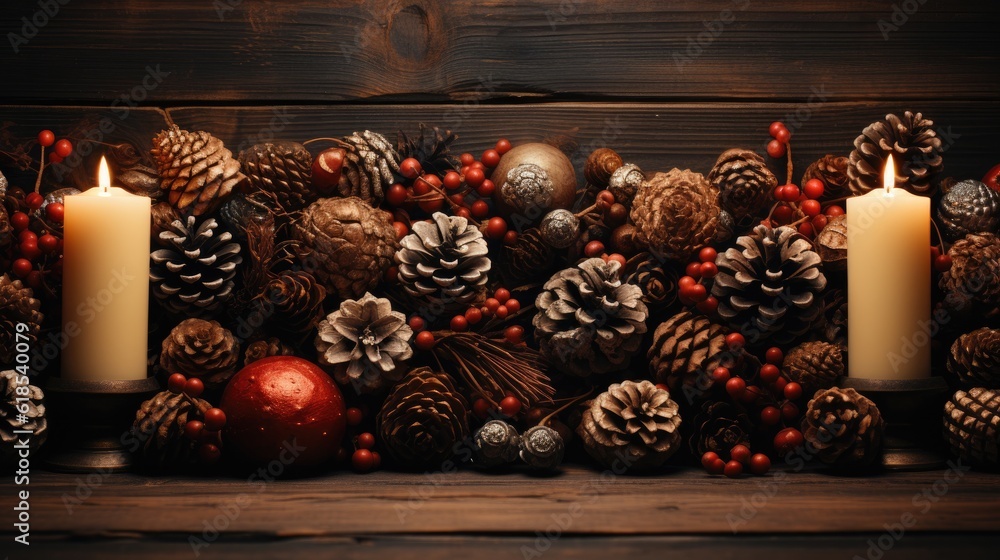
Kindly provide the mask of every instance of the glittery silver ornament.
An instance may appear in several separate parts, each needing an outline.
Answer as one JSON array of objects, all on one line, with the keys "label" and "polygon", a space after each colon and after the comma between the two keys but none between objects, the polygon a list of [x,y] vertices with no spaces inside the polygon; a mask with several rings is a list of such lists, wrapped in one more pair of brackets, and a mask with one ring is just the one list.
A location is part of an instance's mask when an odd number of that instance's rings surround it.
[{"label": "glittery silver ornament", "polygon": [[978,180],[966,180],[956,184],[941,198],[937,210],[938,222],[945,238],[951,242],[962,238],[969,233],[996,233],[1000,227],[1000,194]]},{"label": "glittery silver ornament", "polygon": [[546,426],[539,425],[530,429],[523,434],[520,440],[520,457],[529,466],[540,469],[553,469],[559,466],[562,461],[565,449],[563,440],[557,431]]},{"label": "glittery silver ornament", "polygon": [[628,207],[634,198],[638,189],[643,182],[645,177],[643,172],[637,165],[630,163],[626,163],[614,171],[611,176],[608,183],[608,190],[615,196],[615,202],[620,203]]},{"label": "glittery silver ornament", "polygon": [[535,164],[525,163],[512,168],[507,174],[506,179],[500,187],[501,201],[518,213],[526,213],[531,209],[545,209],[549,207],[554,190],[554,186],[545,169]]},{"label": "glittery silver ornament", "polygon": [[540,225],[540,232],[544,241],[556,248],[566,248],[573,244],[579,236],[579,220],[570,210],[558,209],[550,212],[544,217]]},{"label": "glittery silver ornament", "polygon": [[502,420],[491,420],[482,426],[476,433],[474,437],[475,444],[473,461],[475,465],[484,468],[494,468],[511,462],[518,458],[519,444],[519,436],[515,428]]}]

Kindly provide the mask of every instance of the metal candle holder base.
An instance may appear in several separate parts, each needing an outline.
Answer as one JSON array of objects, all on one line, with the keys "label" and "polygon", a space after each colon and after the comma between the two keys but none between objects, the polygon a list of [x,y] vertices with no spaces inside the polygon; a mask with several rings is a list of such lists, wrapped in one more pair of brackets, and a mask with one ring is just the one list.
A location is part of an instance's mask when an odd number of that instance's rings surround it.
[{"label": "metal candle holder base", "polygon": [[47,383],[47,398],[51,403],[51,441],[43,460],[46,468],[57,471],[79,473],[99,471],[104,472],[120,472],[129,470],[132,465],[132,456],[124,445],[122,436],[129,430],[141,402],[159,389],[156,378],[136,380],[90,381],[54,378]]},{"label": "metal candle holder base", "polygon": [[905,471],[936,470],[945,466],[946,457],[943,453],[941,433],[941,412],[948,395],[948,384],[940,377],[912,380],[889,380],[865,379],[846,377],[840,385],[845,388],[853,388],[874,402],[886,423],[882,467],[888,470]]}]

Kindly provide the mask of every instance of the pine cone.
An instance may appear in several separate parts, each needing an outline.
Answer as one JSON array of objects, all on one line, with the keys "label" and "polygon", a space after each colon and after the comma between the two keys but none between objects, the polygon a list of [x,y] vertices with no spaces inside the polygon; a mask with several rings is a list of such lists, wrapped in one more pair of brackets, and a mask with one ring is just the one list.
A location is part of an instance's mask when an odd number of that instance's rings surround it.
[{"label": "pine cone", "polygon": [[750,150],[736,148],[722,153],[706,178],[718,192],[718,203],[722,210],[729,212],[737,223],[752,223],[755,219],[771,201],[772,194],[777,185],[777,179],[769,169],[761,156]]},{"label": "pine cone", "polygon": [[469,435],[466,404],[450,377],[425,367],[413,370],[398,384],[387,397],[377,418],[377,430],[388,454],[402,467],[413,469],[428,468],[438,468],[453,455],[455,446]]},{"label": "pine cone", "polygon": [[417,306],[426,306],[437,314],[462,309],[479,300],[485,289],[491,267],[487,242],[478,228],[471,224],[464,218],[438,212],[433,214],[432,221],[413,223],[411,233],[402,239],[400,248],[394,258],[399,267],[398,280]]},{"label": "pine cone", "polygon": [[648,379],[639,382],[625,381],[619,384],[612,384],[609,389],[592,400],[585,411],[577,430],[588,454],[604,466],[609,468],[616,464],[622,464],[626,470],[646,470],[661,466],[676,452],[681,442],[679,408],[667,391],[657,388]]},{"label": "pine cone", "polygon": [[[620,155],[612,149],[608,148],[600,148],[593,151],[588,157],[584,166],[584,176],[587,184],[599,189],[607,188],[611,177],[616,170],[622,167],[624,163]],[[617,196],[616,201],[621,202]]]},{"label": "pine cone", "polygon": [[176,221],[182,220],[182,217],[176,209],[167,202],[159,202],[151,206],[151,220],[150,237],[154,244],[159,240],[161,232],[169,231],[172,224]]},{"label": "pine cone", "polygon": [[690,440],[690,447],[693,455],[700,457],[705,453],[711,451],[721,454],[728,453],[736,444],[749,444],[751,431],[753,427],[748,416],[742,410],[725,401],[708,401],[702,404],[701,409],[694,419],[694,432]]},{"label": "pine cone", "polygon": [[738,246],[718,255],[716,262],[719,270],[712,287],[712,293],[719,301],[718,313],[732,329],[740,331],[749,339],[777,344],[788,344],[807,332],[822,315],[821,294],[826,285],[826,279],[822,272],[820,256],[811,249],[811,243],[790,227],[769,228],[762,225],[754,228],[751,234],[737,238]]},{"label": "pine cone", "polygon": [[247,177],[250,197],[259,202],[266,204],[276,201],[279,207],[286,213],[297,212],[319,198],[312,184],[312,155],[303,145],[295,142],[281,141],[272,143],[257,144],[240,152],[238,156],[242,171]]},{"label": "pine cone", "polygon": [[641,300],[646,306],[651,316],[666,311],[677,301],[678,289],[677,284],[680,274],[676,267],[669,263],[662,262],[648,253],[643,253],[627,261],[623,274],[624,281],[640,287],[642,291]]},{"label": "pine cone", "polygon": [[0,458],[10,461],[19,455],[15,447],[20,439],[24,439],[26,435],[14,433],[15,430],[26,430],[33,433],[28,438],[29,453],[34,453],[47,439],[47,421],[43,390],[38,387],[30,384],[27,376],[20,375],[14,370],[0,371],[0,447]]},{"label": "pine cone", "polygon": [[1000,389],[1000,330],[984,327],[958,337],[953,343],[947,363],[947,368],[950,373],[957,378],[964,387],[983,387],[989,389]]},{"label": "pine cone", "polygon": [[398,247],[396,232],[385,212],[374,208],[358,197],[344,198],[327,198],[316,201],[305,210],[293,229],[293,235],[301,242],[297,249],[305,269],[311,273],[324,285],[328,294],[340,299],[357,298],[375,286],[392,264],[392,257]]},{"label": "pine cone", "polygon": [[614,261],[606,262],[599,258],[592,258],[557,273],[547,282],[535,302],[537,310],[533,323],[541,352],[561,371],[583,377],[596,373],[603,374],[627,368],[633,355],[639,348],[646,330],[647,308],[641,300],[642,293],[640,287],[622,282],[619,276],[620,264]]},{"label": "pine cone", "polygon": [[244,366],[264,358],[276,356],[294,356],[295,352],[293,348],[285,344],[279,339],[275,337],[271,337],[263,340],[258,340],[248,345],[244,353]]},{"label": "pine cone", "polygon": [[167,231],[161,233],[158,242],[162,248],[152,252],[150,274],[152,292],[161,305],[169,312],[187,316],[206,317],[215,314],[231,297],[237,268],[242,262],[239,244],[232,242],[232,234],[218,230],[218,223],[209,217],[199,224],[194,216],[188,216],[186,223],[179,220],[172,223]]},{"label": "pine cone", "polygon": [[830,218],[827,224],[816,237],[815,242],[816,251],[822,260],[825,269],[834,270],[847,270],[847,225],[846,214]]},{"label": "pine cone", "polygon": [[810,179],[818,179],[824,182],[824,192],[820,199],[824,201],[841,198],[850,194],[850,181],[848,174],[849,158],[840,156],[826,155],[809,165],[805,171],[800,184],[805,185]]},{"label": "pine cone", "polygon": [[543,240],[537,228],[531,228],[518,235],[513,245],[504,244],[502,249],[504,258],[504,274],[515,281],[523,281],[550,275],[556,264],[554,248]]},{"label": "pine cone", "polygon": [[267,205],[248,198],[240,192],[229,198],[226,202],[222,204],[218,212],[218,217],[225,229],[233,234],[235,240],[243,246],[247,246],[248,231],[256,227],[265,226],[274,227],[275,217],[272,211]]},{"label": "pine cone", "polygon": [[637,229],[637,236],[653,253],[680,260],[690,257],[694,252],[710,242],[716,233],[720,209],[717,203],[718,190],[706,181],[702,175],[688,170],[674,169],[667,173],[656,173],[652,179],[643,183],[636,194],[631,211],[631,218]]},{"label": "pine cone", "polygon": [[933,127],[933,121],[923,118],[922,114],[906,111],[901,118],[893,113],[868,126],[854,142],[855,149],[851,153],[847,171],[850,179],[850,188],[856,194],[863,194],[883,186],[882,176],[887,156],[893,154],[896,165],[896,186],[917,194],[933,195],[933,179],[943,168],[942,156],[943,152],[942,144]]},{"label": "pine cone", "polygon": [[[10,223],[7,208],[0,202],[0,251],[5,250],[10,244],[13,238],[13,229]],[[2,196],[0,196],[0,200],[2,200]]]},{"label": "pine cone", "polygon": [[333,366],[333,377],[343,386],[351,385],[360,393],[372,393],[391,385],[400,380],[405,373],[404,364],[413,354],[409,342],[413,333],[403,313],[393,311],[389,300],[366,293],[360,300],[344,300],[338,309],[319,322],[315,344],[320,364]]},{"label": "pine cone", "polygon": [[977,386],[967,391],[958,390],[944,407],[944,434],[952,453],[963,461],[980,468],[995,469],[1000,466],[1000,392]]},{"label": "pine cone", "polygon": [[365,129],[362,133],[355,132],[336,143],[346,151],[341,177],[337,189],[340,197],[358,197],[373,206],[378,206],[384,198],[385,193],[394,180],[394,175],[399,173],[399,156],[390,142],[382,135]]},{"label": "pine cone", "polygon": [[665,384],[673,391],[678,391],[682,386],[691,387],[698,387],[702,378],[707,375],[719,365],[728,352],[725,340],[728,330],[724,327],[713,323],[705,316],[693,314],[684,310],[660,324],[654,332],[652,344],[647,355],[650,371],[656,382]]},{"label": "pine cone", "polygon": [[189,397],[183,393],[173,393],[169,391],[162,391],[142,404],[136,415],[131,431],[132,440],[142,443],[137,452],[140,463],[148,470],[172,470],[189,468],[197,462],[198,456],[197,450],[199,443],[185,435],[185,427],[188,421],[194,420],[203,421],[205,412],[213,406],[203,399]]},{"label": "pine cone", "polygon": [[[41,302],[33,297],[32,288],[24,286],[21,280],[12,279],[8,274],[3,274],[0,278],[0,365],[14,365],[16,354],[15,350],[19,332],[22,335],[21,342],[25,341],[22,337],[27,334],[29,346],[34,347],[38,337],[44,317],[40,310]],[[18,328],[18,323],[24,323],[27,327],[27,332],[20,332]]]},{"label": "pine cone", "polygon": [[473,460],[476,466],[482,468],[493,468],[513,462],[518,457],[520,436],[512,425],[498,419],[494,419],[485,423],[476,433],[474,437]]},{"label": "pine cone", "polygon": [[326,291],[309,272],[298,270],[281,271],[281,273],[265,285],[266,302],[261,303],[261,314],[269,319],[268,326],[277,333],[290,335],[290,339],[298,339],[310,332],[323,317],[323,302],[326,297]]},{"label": "pine cone", "polygon": [[809,402],[802,424],[802,432],[806,441],[816,449],[818,458],[826,464],[844,468],[863,468],[872,465],[881,454],[884,422],[876,405],[853,389],[831,388],[817,393]]},{"label": "pine cone", "polygon": [[973,310],[981,316],[992,317],[1000,311],[1000,238],[993,234],[969,234],[953,244],[948,253],[952,260],[952,267],[942,274],[939,280],[939,286],[945,294],[943,305],[946,310],[954,312],[969,312]]},{"label": "pine cone", "polygon": [[838,345],[823,342],[805,342],[790,350],[785,357],[782,368],[787,380],[799,383],[803,389],[803,394],[810,396],[815,394],[817,390],[829,389],[835,386],[837,382],[845,373],[845,369],[842,350]]},{"label": "pine cone", "polygon": [[219,139],[204,131],[188,132],[174,125],[154,137],[151,152],[156,163],[161,183],[161,189],[167,191],[169,203],[183,214],[198,216],[212,212],[245,177],[240,171],[240,165]]},{"label": "pine cone", "polygon": [[1000,194],[981,182],[974,180],[966,180],[955,184],[939,201],[937,209],[937,222],[945,238],[949,241],[955,241],[970,233],[996,233],[1000,225]]},{"label": "pine cone", "polygon": [[424,172],[441,175],[450,170],[457,169],[461,163],[449,152],[452,145],[459,137],[448,130],[437,127],[429,127],[423,123],[419,123],[419,136],[411,139],[403,131],[399,131],[396,150],[400,161],[411,157],[419,161]]},{"label": "pine cone", "polygon": [[216,321],[208,321],[201,319],[191,318],[183,321],[172,329],[168,336],[163,340],[159,363],[161,369],[166,375],[181,373],[188,377],[200,378],[210,388],[221,387],[232,377],[238,366],[240,351],[239,343],[228,329],[224,328]]},{"label": "pine cone", "polygon": [[541,425],[536,425],[525,432],[520,439],[520,445],[519,456],[528,466],[536,469],[549,470],[557,468],[562,462],[565,451],[565,446],[563,438],[555,429]]}]

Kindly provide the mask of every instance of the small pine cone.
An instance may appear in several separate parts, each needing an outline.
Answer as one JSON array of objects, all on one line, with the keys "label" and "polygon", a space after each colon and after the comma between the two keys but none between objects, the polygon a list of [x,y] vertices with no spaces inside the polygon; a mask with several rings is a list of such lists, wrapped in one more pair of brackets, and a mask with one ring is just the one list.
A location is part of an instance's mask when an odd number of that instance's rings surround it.
[{"label": "small pine cone", "polygon": [[449,376],[424,367],[412,370],[388,395],[376,419],[376,427],[387,453],[402,467],[411,469],[440,468],[443,462],[451,459],[457,444],[469,436],[466,403]]},{"label": "small pine cone", "polygon": [[228,197],[234,188],[246,179],[240,171],[240,164],[218,138],[204,131],[188,132],[175,125],[155,136],[151,152],[157,165],[161,189],[167,192],[169,203],[183,214],[197,216],[209,213]]},{"label": "small pine cone", "polygon": [[[44,317],[40,311],[41,302],[33,297],[33,292],[31,288],[24,285],[21,280],[13,279],[7,274],[3,274],[0,278],[0,364],[14,365],[16,355],[16,342],[23,341],[26,334],[30,346],[34,347],[38,337]],[[22,323],[27,326],[27,330],[22,332],[17,327]]]},{"label": "small pine cone", "polygon": [[618,167],[610,176],[608,182],[608,190],[613,194],[616,203],[621,203],[627,208],[631,207],[634,201],[635,196],[645,180],[645,173],[635,164],[627,163]]},{"label": "small pine cone", "polygon": [[624,165],[624,163],[620,155],[612,149],[608,148],[599,148],[591,153],[586,160],[584,168],[584,177],[588,184],[598,189],[608,188],[610,179],[613,173]]},{"label": "small pine cone", "polygon": [[473,460],[475,465],[480,468],[492,468],[511,463],[518,458],[520,436],[515,428],[502,420],[496,419],[487,422],[476,432],[474,439]]},{"label": "small pine cone", "polygon": [[650,371],[656,382],[665,384],[673,391],[677,391],[684,387],[698,387],[704,377],[721,364],[723,359],[729,354],[725,340],[728,330],[723,326],[712,323],[710,319],[701,315],[695,315],[688,311],[682,311],[657,326],[653,334],[653,341],[647,355]]},{"label": "small pine cone", "polygon": [[826,464],[847,469],[865,468],[870,466],[881,456],[883,435],[885,424],[876,405],[853,389],[832,388],[816,393],[810,401],[802,422],[802,432],[806,441],[816,449],[818,458]]},{"label": "small pine cone", "polygon": [[868,126],[854,142],[855,149],[851,152],[847,171],[850,179],[850,187],[854,194],[863,194],[883,186],[883,172],[888,154],[893,154],[896,166],[896,186],[917,194],[933,195],[934,178],[943,168],[943,148],[930,119],[925,119],[921,113],[906,111],[901,118],[893,113]]},{"label": "small pine cone", "polygon": [[250,197],[259,202],[266,204],[275,201],[284,212],[291,213],[299,211],[317,199],[318,195],[312,184],[312,155],[302,144],[286,141],[258,144],[241,151],[238,156],[242,171],[247,177]]},{"label": "small pine cone", "polygon": [[158,242],[162,248],[151,252],[150,280],[152,293],[166,310],[175,314],[200,317],[215,315],[232,296],[236,271],[242,261],[240,245],[232,241],[232,234],[218,230],[218,223],[212,218],[205,219],[199,225],[195,216],[188,216],[186,223],[180,220],[173,222],[166,231],[161,232]]},{"label": "small pine cone", "polygon": [[131,431],[132,440],[142,444],[136,451],[140,464],[146,469],[156,471],[181,470],[194,466],[198,459],[199,442],[186,436],[185,427],[190,420],[203,421],[205,412],[213,407],[210,403],[199,398],[193,398],[183,393],[173,393],[169,391],[162,391],[142,404],[136,415]]},{"label": "small pine cone", "polygon": [[671,263],[661,261],[648,253],[643,253],[627,261],[623,274],[623,280],[627,283],[639,286],[642,291],[641,300],[646,306],[651,316],[666,311],[677,301],[678,291],[677,283],[680,276],[678,269]]},{"label": "small pine cone", "polygon": [[996,233],[1000,225],[1000,194],[983,183],[975,180],[966,180],[956,184],[947,191],[938,203],[936,215],[942,233],[948,241],[955,241],[970,233]]},{"label": "small pine cone", "polygon": [[171,205],[167,202],[159,202],[151,206],[151,222],[150,235],[154,243],[160,239],[160,234],[165,231],[169,231],[172,224],[176,221],[182,220],[180,213]]},{"label": "small pine cone", "polygon": [[736,223],[752,223],[755,219],[772,200],[772,194],[777,184],[777,177],[767,168],[764,158],[750,150],[738,148],[728,150],[720,155],[715,165],[706,178],[718,191],[718,202],[720,207],[734,217]]},{"label": "small pine cone", "polygon": [[743,410],[725,401],[708,401],[702,404],[701,409],[693,420],[694,429],[690,442],[691,453],[699,458],[705,453],[711,451],[723,455],[727,453],[737,444],[750,444],[750,436],[753,426],[748,417]]},{"label": "small pine cone", "polygon": [[974,466],[991,470],[1000,467],[1000,392],[977,386],[966,391],[958,390],[944,407],[944,436],[953,455]]},{"label": "small pine cone", "polygon": [[166,375],[181,373],[188,377],[201,378],[207,387],[214,388],[223,386],[234,374],[238,365],[240,353],[239,344],[230,331],[217,322],[194,318],[190,318],[183,321],[172,329],[163,342],[159,363],[161,369]]},{"label": "small pine cone", "polygon": [[558,370],[574,375],[584,377],[594,374],[605,374],[626,369],[632,357],[638,350],[646,330],[647,309],[641,300],[641,289],[635,285],[623,283],[619,276],[620,264],[614,261],[606,262],[599,258],[592,258],[557,273],[546,283],[535,301],[537,312],[532,321],[541,351]]},{"label": "small pine cone", "polygon": [[527,430],[520,438],[520,444],[519,457],[530,467],[542,470],[549,470],[557,468],[562,462],[565,451],[565,445],[562,436],[554,429],[547,426],[537,425]]},{"label": "small pine cone", "polygon": [[805,171],[800,184],[805,185],[810,179],[818,179],[824,182],[824,191],[820,200],[830,200],[844,197],[850,194],[850,180],[847,174],[850,159],[840,156],[826,155],[811,164]]},{"label": "small pine cone", "polygon": [[47,422],[44,393],[39,387],[32,385],[25,379],[18,380],[22,376],[13,370],[0,371],[0,458],[7,460],[14,459],[19,453],[15,447],[19,439],[24,439],[24,435],[15,433],[15,430],[28,430],[31,434],[28,441],[28,453],[34,453],[47,439]]},{"label": "small pine cone", "polygon": [[333,377],[343,386],[352,386],[360,393],[370,393],[378,391],[399,381],[405,372],[405,363],[412,355],[410,340],[413,333],[403,313],[393,311],[389,300],[366,293],[360,300],[344,300],[338,309],[319,322],[315,344],[319,361],[324,365],[333,367]]},{"label": "small pine cone", "polygon": [[958,337],[953,344],[947,363],[948,372],[959,380],[963,387],[982,387],[990,389],[1000,389],[1000,330],[984,327]]},{"label": "small pine cone", "polygon": [[543,240],[538,228],[531,228],[519,235],[513,245],[504,244],[502,249],[504,260],[503,272],[514,281],[523,281],[550,275],[556,265],[556,261],[554,248]]},{"label": "small pine cone", "polygon": [[10,244],[13,238],[13,229],[10,223],[7,208],[2,204],[0,204],[0,250],[6,249]]},{"label": "small pine cone", "polygon": [[260,227],[274,228],[275,217],[272,210],[266,205],[248,198],[241,192],[230,197],[226,202],[222,204],[218,212],[219,220],[227,231],[231,232],[236,240],[243,246],[247,246],[248,236],[252,236],[256,231],[250,232]]},{"label": "small pine cone", "polygon": [[323,302],[326,297],[326,291],[309,272],[298,270],[290,270],[282,272],[266,284],[264,294],[266,301],[261,303],[261,314],[269,319],[268,324],[273,330],[290,335],[290,339],[298,339],[310,332],[323,317]]},{"label": "small pine cone", "polygon": [[274,336],[263,340],[258,340],[248,345],[244,353],[244,366],[264,358],[276,356],[295,356],[295,350]]},{"label": "small pine cone", "polygon": [[981,316],[991,317],[1000,312],[1000,238],[993,234],[969,234],[953,244],[948,253],[952,260],[952,267],[942,274],[939,280],[939,286],[945,294],[943,305],[946,310],[956,312],[970,312],[974,310]]},{"label": "small pine cone", "polygon": [[717,231],[720,209],[717,203],[718,191],[701,174],[686,170],[674,169],[667,173],[657,173],[651,180],[643,182],[634,199],[631,211],[631,219],[637,229],[637,236],[653,253],[680,260],[685,259],[712,240]]},{"label": "small pine cone", "polygon": [[837,345],[824,342],[805,342],[789,351],[783,362],[782,368],[787,379],[798,383],[802,386],[804,394],[808,396],[814,395],[817,391],[834,387],[845,372],[842,349]]},{"label": "small pine cone", "polygon": [[386,192],[393,182],[395,174],[399,173],[399,154],[389,141],[383,135],[366,130],[360,133],[356,132],[338,141],[338,145],[346,150],[341,176],[337,189],[340,197],[358,197],[373,206],[378,206],[384,198]]},{"label": "small pine cone", "polygon": [[300,261],[325,287],[328,294],[340,299],[357,298],[375,286],[393,264],[392,258],[398,247],[396,232],[384,211],[374,208],[360,198],[350,197],[346,198],[325,198],[316,201],[305,210],[293,229],[293,235],[301,243],[297,246]]},{"label": "small pine cone", "polygon": [[846,214],[830,218],[826,226],[820,231],[815,240],[815,248],[821,259],[825,269],[834,270],[847,270],[847,223]]},{"label": "small pine cone", "polygon": [[425,173],[442,174],[450,170],[457,169],[460,164],[459,160],[452,155],[450,150],[454,142],[458,139],[457,135],[448,130],[437,127],[429,127],[423,123],[419,123],[419,135],[415,138],[408,137],[403,131],[399,131],[396,149],[399,161],[412,157],[418,161]]},{"label": "small pine cone", "polygon": [[639,382],[625,381],[611,385],[608,390],[592,400],[584,412],[577,431],[588,454],[604,466],[609,468],[620,462],[628,470],[638,471],[651,469],[663,465],[679,448],[681,441],[679,408],[667,391],[657,388],[648,379]]}]

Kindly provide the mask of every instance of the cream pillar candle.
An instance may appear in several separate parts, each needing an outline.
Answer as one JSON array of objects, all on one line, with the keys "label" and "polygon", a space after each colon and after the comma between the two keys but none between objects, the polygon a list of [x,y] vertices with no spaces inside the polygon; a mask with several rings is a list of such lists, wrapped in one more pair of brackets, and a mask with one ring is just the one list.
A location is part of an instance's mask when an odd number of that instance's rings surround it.
[{"label": "cream pillar candle", "polygon": [[931,287],[930,238],[930,199],[912,194],[902,189],[894,189],[895,169],[890,155],[884,175],[884,187],[847,200],[848,296],[848,376],[857,378],[893,380],[926,378],[930,376]]},{"label": "cream pillar candle", "polygon": [[135,380],[146,378],[149,265],[150,198],[133,195],[122,189],[111,187],[106,161],[102,157],[98,187],[64,199],[63,330],[68,341],[62,353],[62,378],[82,380]]}]

